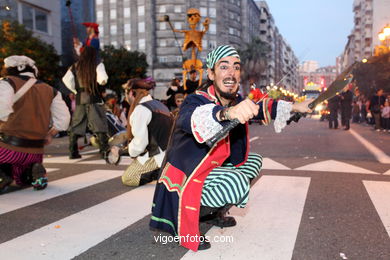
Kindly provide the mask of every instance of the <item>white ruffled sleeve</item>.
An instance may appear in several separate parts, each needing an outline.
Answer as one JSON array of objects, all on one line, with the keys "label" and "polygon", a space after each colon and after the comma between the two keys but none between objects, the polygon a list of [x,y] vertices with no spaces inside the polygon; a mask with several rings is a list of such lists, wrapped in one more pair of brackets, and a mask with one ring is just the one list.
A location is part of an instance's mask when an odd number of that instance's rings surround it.
[{"label": "white ruffled sleeve", "polygon": [[203,143],[212,137],[217,133],[222,130],[222,126],[213,116],[215,105],[213,104],[208,104],[197,107],[191,117],[191,129],[193,134],[198,143]]},{"label": "white ruffled sleeve", "polygon": [[287,121],[290,117],[290,114],[292,110],[292,103],[284,101],[278,101],[277,107],[277,111],[276,116],[274,123],[274,128],[276,133],[280,133],[283,128],[287,125]]}]

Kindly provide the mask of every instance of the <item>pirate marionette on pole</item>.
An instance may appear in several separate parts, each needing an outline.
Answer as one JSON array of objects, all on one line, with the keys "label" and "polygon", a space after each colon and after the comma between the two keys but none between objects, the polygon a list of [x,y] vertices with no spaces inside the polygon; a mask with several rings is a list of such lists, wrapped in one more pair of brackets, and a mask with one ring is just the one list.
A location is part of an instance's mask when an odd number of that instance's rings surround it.
[{"label": "pirate marionette on pole", "polygon": [[[169,22],[168,23],[173,32],[177,32],[184,33],[184,41],[182,49],[185,51],[191,48],[191,59],[187,60],[183,63],[183,85],[186,91],[187,73],[194,70],[199,72],[199,84],[200,86],[203,72],[203,64],[201,60],[197,59],[197,53],[202,51],[202,39],[204,35],[208,30],[209,25],[210,21],[209,18],[206,18],[203,23],[204,30],[200,31],[196,30],[196,28],[201,19],[199,10],[194,8],[190,8],[187,12],[187,20],[189,24],[190,30],[180,30],[174,29],[171,23],[168,15],[163,16],[163,21]],[[177,42],[177,39],[175,34],[175,38]]]}]

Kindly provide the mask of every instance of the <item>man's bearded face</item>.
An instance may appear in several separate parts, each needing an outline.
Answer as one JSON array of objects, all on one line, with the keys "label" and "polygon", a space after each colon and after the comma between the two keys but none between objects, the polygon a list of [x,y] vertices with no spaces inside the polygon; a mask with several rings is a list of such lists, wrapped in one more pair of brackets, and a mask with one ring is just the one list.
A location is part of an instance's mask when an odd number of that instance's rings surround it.
[{"label": "man's bearded face", "polygon": [[241,66],[240,61],[237,57],[229,56],[230,57],[225,57],[221,59],[216,63],[214,67],[214,71],[208,69],[208,73],[210,80],[214,81],[214,86],[216,91],[222,98],[230,100],[234,100],[239,89],[240,78]]}]

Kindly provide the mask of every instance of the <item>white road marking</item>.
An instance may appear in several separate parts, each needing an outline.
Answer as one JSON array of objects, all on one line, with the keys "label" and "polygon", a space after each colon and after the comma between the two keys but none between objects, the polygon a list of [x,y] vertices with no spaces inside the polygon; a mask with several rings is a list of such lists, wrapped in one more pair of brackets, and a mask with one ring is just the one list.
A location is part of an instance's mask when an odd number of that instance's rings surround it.
[{"label": "white road marking", "polygon": [[59,170],[59,168],[46,168],[46,172],[49,173]]},{"label": "white road marking", "polygon": [[310,164],[300,167],[294,169],[294,170],[311,171],[316,171],[335,172],[353,173],[370,174],[378,174],[378,173],[359,167],[349,164],[342,162],[341,162],[334,160],[328,160],[324,161]]},{"label": "white road marking", "polygon": [[254,137],[253,137],[248,141],[251,142],[252,142],[260,138],[257,136]]},{"label": "white road marking", "polygon": [[368,181],[363,181],[363,182],[372,202],[373,202],[374,205],[386,230],[390,238],[390,205],[389,201],[390,191],[390,182]]},{"label": "white road marking", "polygon": [[[88,164],[103,165],[107,164],[105,160],[101,159],[97,159],[99,160],[91,160],[81,161],[77,163],[79,164]],[[130,164],[132,160],[131,157],[126,156],[122,156],[120,161],[119,165],[128,165]]]},{"label": "white road marking", "polygon": [[67,156],[49,157],[44,157],[43,159],[43,163],[58,163],[69,164],[73,164],[85,159],[87,159],[93,157],[93,155],[86,155],[79,159],[69,159],[69,157]]},{"label": "white road marking", "polygon": [[0,214],[2,214],[50,199],[59,196],[102,182],[115,178],[122,175],[124,171],[116,170],[94,170],[85,173],[62,179],[56,181],[50,182],[50,175],[49,178],[49,183],[46,189],[39,191],[35,191],[31,188],[21,190],[5,194],[0,196]]},{"label": "white road marking", "polygon": [[92,154],[100,152],[99,151],[99,149],[95,149],[93,150],[81,152],[79,153],[82,155]]},{"label": "white road marking", "polygon": [[[297,235],[310,182],[310,178],[304,177],[292,177],[264,176],[251,188],[249,203],[245,209],[240,209],[234,208],[229,212],[237,219],[237,226],[223,229],[214,227],[205,234],[211,238],[211,249],[196,252],[190,251],[181,259],[260,259],[264,260],[273,259],[283,260],[291,259]],[[233,239],[233,243],[222,243],[212,242],[216,236],[227,238],[231,236]]]},{"label": "white road marking", "polygon": [[61,259],[71,259],[106,239],[149,214],[151,210],[152,200],[155,184],[147,184],[97,205],[50,224],[4,243],[0,244],[0,251],[3,259],[48,259],[52,260]]},{"label": "white road marking", "polygon": [[356,132],[353,130],[351,128],[349,132],[361,143],[375,156],[380,163],[389,164],[390,164],[390,157],[386,155],[383,151],[378,148],[365,139]]},{"label": "white road marking", "polygon": [[263,158],[263,162],[262,169],[273,170],[291,170],[290,168],[269,158]]}]

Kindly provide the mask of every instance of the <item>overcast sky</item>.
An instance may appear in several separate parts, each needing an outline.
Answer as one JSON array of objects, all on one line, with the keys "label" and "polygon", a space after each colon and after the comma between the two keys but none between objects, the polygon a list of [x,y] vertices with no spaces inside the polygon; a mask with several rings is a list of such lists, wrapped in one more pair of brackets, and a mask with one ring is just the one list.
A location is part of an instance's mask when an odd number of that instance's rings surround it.
[{"label": "overcast sky", "polygon": [[284,0],[267,0],[270,11],[280,32],[293,49],[300,62],[307,60],[315,60],[319,62],[320,67],[331,65],[335,65],[335,59],[342,53],[347,42],[347,38],[353,27],[353,9],[352,11],[353,0],[292,0],[288,1]]}]

